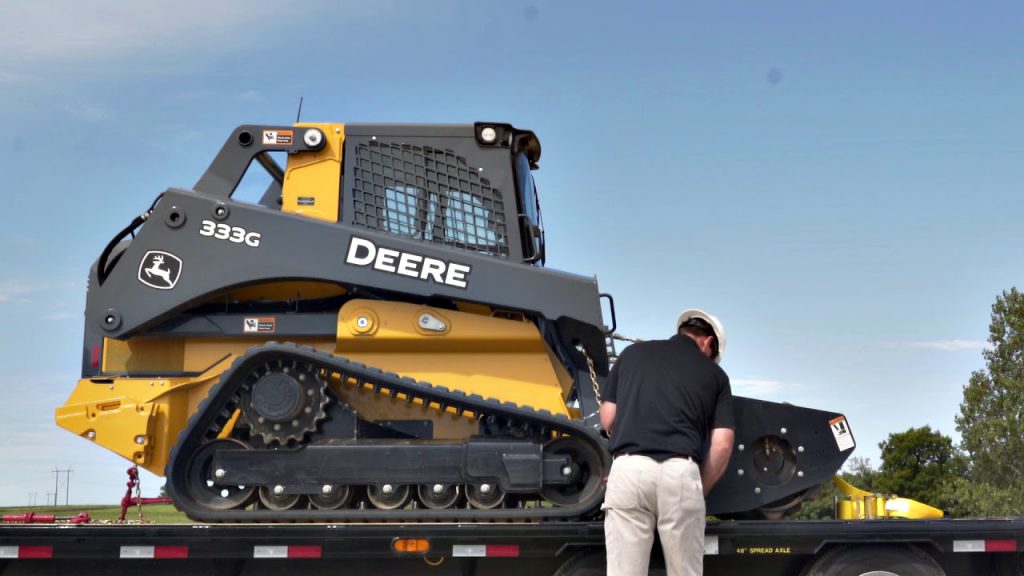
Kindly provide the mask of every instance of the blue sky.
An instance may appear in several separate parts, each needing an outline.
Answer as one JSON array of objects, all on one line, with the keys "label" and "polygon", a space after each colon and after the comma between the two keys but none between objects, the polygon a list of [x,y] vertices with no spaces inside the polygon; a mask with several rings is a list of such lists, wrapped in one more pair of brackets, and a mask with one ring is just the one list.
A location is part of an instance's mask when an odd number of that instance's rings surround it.
[{"label": "blue sky", "polygon": [[[725,366],[738,394],[845,412],[859,443],[856,453],[878,463],[877,443],[893,432],[927,424],[955,436],[953,420],[969,372],[980,368],[991,303],[1000,291],[1022,283],[1024,230],[1020,225],[1024,80],[1024,9],[1017,3],[902,2],[797,2],[649,3],[472,1],[268,2],[183,0],[163,3],[37,1],[0,3],[0,112],[7,136],[0,143],[5,205],[0,222],[0,359],[6,376],[0,386],[0,505],[21,505],[53,488],[53,467],[72,467],[71,502],[116,502],[122,494],[124,461],[55,427],[52,416],[77,379],[87,270],[109,239],[168,186],[192,186],[234,126],[245,123],[290,123],[302,95],[304,121],[468,122],[497,119],[537,131],[544,148],[538,181],[547,232],[550,267],[598,277],[601,288],[616,297],[620,333],[647,339],[666,336],[681,309],[697,305],[721,317],[729,333]],[[162,481],[145,475],[146,494],[154,493]]]}]

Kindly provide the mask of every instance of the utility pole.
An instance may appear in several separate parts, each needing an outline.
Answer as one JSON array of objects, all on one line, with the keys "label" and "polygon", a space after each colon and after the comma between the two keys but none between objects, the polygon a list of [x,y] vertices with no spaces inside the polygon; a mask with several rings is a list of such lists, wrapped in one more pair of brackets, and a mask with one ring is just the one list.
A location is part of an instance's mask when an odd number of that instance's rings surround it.
[{"label": "utility pole", "polygon": [[58,505],[57,502],[59,491],[59,480],[61,474],[65,474],[65,492],[66,496],[65,501],[65,505],[69,505],[69,493],[70,475],[73,470],[69,468],[65,469],[60,469],[55,467],[53,471],[55,477],[54,506]]}]

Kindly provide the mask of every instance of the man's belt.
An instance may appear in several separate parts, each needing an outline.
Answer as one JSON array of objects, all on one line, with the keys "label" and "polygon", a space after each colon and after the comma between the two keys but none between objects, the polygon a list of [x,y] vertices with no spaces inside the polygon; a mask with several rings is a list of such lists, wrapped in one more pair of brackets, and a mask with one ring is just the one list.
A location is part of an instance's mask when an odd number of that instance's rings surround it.
[{"label": "man's belt", "polygon": [[[619,451],[612,454],[614,460],[622,456],[633,455],[645,456],[653,458],[653,456],[639,452],[630,453],[622,451]],[[685,454],[675,454],[666,459],[679,458],[689,460],[694,462],[698,462],[696,458],[691,455]]]}]

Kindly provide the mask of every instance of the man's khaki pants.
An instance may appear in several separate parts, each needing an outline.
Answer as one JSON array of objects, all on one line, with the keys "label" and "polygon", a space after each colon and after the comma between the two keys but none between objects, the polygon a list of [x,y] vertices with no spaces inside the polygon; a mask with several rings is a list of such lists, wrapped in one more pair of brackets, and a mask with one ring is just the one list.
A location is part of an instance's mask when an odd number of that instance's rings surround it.
[{"label": "man's khaki pants", "polygon": [[647,576],[656,526],[661,541],[668,576],[701,575],[703,571],[705,505],[699,467],[694,461],[681,458],[673,458],[661,463],[648,457],[637,455],[623,455],[614,460],[609,476],[603,509],[605,513],[605,535],[607,558],[607,575],[612,576]]}]

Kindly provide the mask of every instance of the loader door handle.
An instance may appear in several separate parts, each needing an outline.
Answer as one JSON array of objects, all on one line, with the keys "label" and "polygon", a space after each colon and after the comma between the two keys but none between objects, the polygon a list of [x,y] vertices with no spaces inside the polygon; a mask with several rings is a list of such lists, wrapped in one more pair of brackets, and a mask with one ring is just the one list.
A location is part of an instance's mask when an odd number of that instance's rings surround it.
[{"label": "loader door handle", "polygon": [[540,228],[534,224],[526,214],[519,214],[518,216],[524,240],[524,262],[531,264],[544,259],[543,246],[543,242],[539,250],[537,246],[537,241],[541,236]]},{"label": "loader door handle", "polygon": [[614,300],[611,294],[607,293],[600,293],[598,298],[607,299],[608,302],[612,325],[605,333],[606,336],[609,336],[616,332],[617,322],[615,310]]}]

